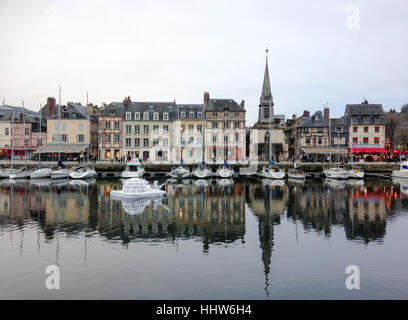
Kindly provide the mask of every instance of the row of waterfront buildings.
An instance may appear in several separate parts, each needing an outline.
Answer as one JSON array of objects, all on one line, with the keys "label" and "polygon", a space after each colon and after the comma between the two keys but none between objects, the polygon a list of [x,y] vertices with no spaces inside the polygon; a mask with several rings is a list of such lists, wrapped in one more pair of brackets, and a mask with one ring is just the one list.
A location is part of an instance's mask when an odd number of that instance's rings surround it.
[{"label": "row of waterfront buildings", "polygon": [[289,119],[274,113],[274,105],[270,84],[268,66],[266,62],[262,91],[258,108],[258,121],[251,127],[246,127],[246,113],[245,102],[238,103],[233,99],[212,99],[208,92],[204,92],[203,104],[179,104],[175,102],[132,102],[129,96],[121,102],[115,102],[99,107],[89,104],[85,106],[78,103],[57,104],[55,98],[49,97],[46,104],[38,113],[25,108],[6,105],[0,106],[0,158],[20,157],[29,159],[40,152],[42,156],[50,160],[55,160],[60,156],[64,159],[75,159],[89,152],[90,158],[105,161],[115,161],[136,157],[143,160],[165,163],[176,163],[182,160],[186,163],[207,162],[222,162],[226,160],[232,163],[239,163],[249,161],[285,160],[326,161],[330,156],[334,159],[344,160],[349,159],[353,153],[361,158],[372,160],[382,160],[390,155],[386,145],[384,109],[381,104],[370,104],[366,101],[360,104],[351,104],[346,106],[344,116],[339,118],[330,118],[330,111],[327,107],[314,113],[306,110],[298,118],[295,114]]}]

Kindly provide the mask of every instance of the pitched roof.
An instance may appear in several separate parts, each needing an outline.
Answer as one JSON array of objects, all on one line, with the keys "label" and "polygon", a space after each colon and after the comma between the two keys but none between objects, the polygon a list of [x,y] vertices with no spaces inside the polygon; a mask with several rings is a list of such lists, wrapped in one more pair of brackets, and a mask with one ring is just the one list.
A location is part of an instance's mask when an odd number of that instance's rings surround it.
[{"label": "pitched roof", "polygon": [[239,104],[234,100],[232,99],[210,99],[209,101],[209,105],[206,109],[206,111],[227,111],[225,110],[236,112],[246,112],[246,110]]},{"label": "pitched roof", "polygon": [[272,98],[270,83],[268,65],[268,60],[266,57],[266,64],[265,68],[264,77],[261,95],[260,100],[260,105],[273,105],[273,96]]},{"label": "pitched roof", "polygon": [[[301,122],[298,126],[299,127],[328,127],[329,123],[324,117],[322,111],[318,111],[313,114],[313,115],[309,117],[304,117],[303,115]],[[320,119],[319,121],[315,121],[315,119],[317,115],[321,118]]]},{"label": "pitched roof", "polygon": [[382,104],[347,104],[346,107],[345,112],[345,116],[360,115],[383,115],[384,113],[383,109]]}]

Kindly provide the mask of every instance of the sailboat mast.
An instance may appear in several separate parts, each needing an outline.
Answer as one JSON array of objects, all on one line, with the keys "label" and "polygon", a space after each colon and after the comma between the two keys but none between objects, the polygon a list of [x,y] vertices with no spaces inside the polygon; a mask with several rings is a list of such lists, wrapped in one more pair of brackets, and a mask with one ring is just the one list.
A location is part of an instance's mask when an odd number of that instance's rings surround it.
[{"label": "sailboat mast", "polygon": [[39,117],[40,115],[39,122],[39,136],[37,140],[37,142],[39,153],[38,152],[39,156],[39,168],[40,170],[41,154],[39,142],[41,138],[41,105],[40,103]]},{"label": "sailboat mast", "polygon": [[[351,163],[353,168],[354,155],[353,150],[354,145],[353,147],[353,139],[351,139]],[[352,130],[353,126],[353,120],[351,116],[351,125],[350,127]]]},{"label": "sailboat mast", "polygon": [[15,114],[13,110],[12,115],[12,119],[11,134],[12,138],[11,136],[11,167],[13,167],[14,161],[14,131],[14,118]]},{"label": "sailboat mast", "polygon": [[[62,139],[60,125],[60,117],[61,99],[61,87],[59,84],[59,94],[58,111],[58,140],[61,147],[61,141]],[[58,163],[60,163],[60,157],[61,157],[60,153],[60,149],[59,147],[58,154]]]},{"label": "sailboat mast", "polygon": [[205,137],[204,133],[205,127],[204,119],[205,115],[205,102],[203,103],[203,107],[202,124],[202,154],[203,152],[202,159],[203,164],[205,161]]},{"label": "sailboat mast", "polygon": [[272,117],[271,113],[272,109],[271,102],[270,100],[269,117],[269,149],[269,158],[272,162],[273,161],[272,146],[272,141],[271,137],[272,131],[272,120],[271,122]]},{"label": "sailboat mast", "polygon": [[329,163],[333,162],[332,161],[331,156],[331,119],[329,119]]},{"label": "sailboat mast", "polygon": [[25,144],[26,139],[26,135],[25,118],[25,111],[24,100],[22,101],[23,113],[23,134],[24,140],[23,138],[24,150],[25,162],[24,162],[25,164],[25,168],[26,166],[26,142]]}]

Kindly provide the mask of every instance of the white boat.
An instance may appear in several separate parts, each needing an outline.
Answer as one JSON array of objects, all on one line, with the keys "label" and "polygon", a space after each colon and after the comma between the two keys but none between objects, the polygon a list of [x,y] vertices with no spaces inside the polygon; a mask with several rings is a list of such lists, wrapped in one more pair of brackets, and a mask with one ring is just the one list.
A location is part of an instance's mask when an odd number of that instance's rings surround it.
[{"label": "white boat", "polygon": [[212,172],[210,168],[207,167],[205,163],[202,163],[194,169],[192,174],[197,178],[201,179],[208,178],[212,176]]},{"label": "white boat", "polygon": [[349,174],[349,178],[354,179],[360,179],[364,178],[364,173],[363,169],[362,169],[355,167],[348,170]]},{"label": "white boat", "polygon": [[408,161],[402,161],[400,165],[400,170],[395,170],[393,171],[391,176],[397,178],[408,178]]},{"label": "white boat", "polygon": [[146,180],[138,178],[131,178],[126,180],[123,185],[122,190],[112,190],[110,193],[111,198],[120,200],[121,199],[149,199],[163,197],[166,193],[166,191],[161,190],[156,181],[154,181],[153,189],[150,185]]},{"label": "white boat", "polygon": [[323,172],[327,178],[332,179],[348,179],[350,176],[349,170],[339,167],[334,167],[327,169],[323,170]]},{"label": "white boat", "polygon": [[399,184],[400,186],[400,190],[403,195],[406,196],[408,195],[408,179],[397,177],[393,177],[392,180],[394,184]]},{"label": "white boat", "polygon": [[61,168],[57,168],[59,169],[53,170],[51,172],[51,179],[68,179],[70,176],[71,171],[67,169]]},{"label": "white boat", "polygon": [[6,168],[1,170],[0,171],[0,179],[7,178],[7,179],[9,178],[11,174],[13,174],[17,172],[17,169],[13,168]]},{"label": "white boat", "polygon": [[306,176],[302,170],[294,168],[294,169],[289,170],[287,174],[289,179],[305,179],[306,177]]},{"label": "white boat", "polygon": [[122,172],[122,178],[138,178],[142,177],[145,171],[144,168],[141,167],[141,165],[140,161],[136,158],[134,158],[126,164],[126,168],[125,171]]},{"label": "white boat", "polygon": [[285,173],[284,171],[277,167],[267,166],[265,166],[260,173],[261,177],[271,179],[284,179],[286,174]]},{"label": "white boat", "polygon": [[87,166],[79,166],[79,167],[72,168],[74,169],[70,172],[70,178],[75,179],[88,179],[95,178],[96,176],[96,172],[94,169],[86,167]]},{"label": "white boat", "polygon": [[30,171],[29,171],[24,167],[19,169],[16,172],[9,175],[9,178],[14,180],[19,179],[29,179],[30,177]]},{"label": "white boat", "polygon": [[217,169],[217,176],[223,178],[227,178],[225,179],[232,178],[234,175],[234,171],[228,164],[226,160],[224,160],[224,166],[221,167]]},{"label": "white boat", "polygon": [[30,172],[30,179],[35,179],[50,178],[52,170],[49,168],[40,168]]},{"label": "white boat", "polygon": [[175,167],[171,170],[170,175],[173,178],[178,179],[182,179],[190,177],[191,174],[188,168],[182,167],[181,163],[178,167]]}]

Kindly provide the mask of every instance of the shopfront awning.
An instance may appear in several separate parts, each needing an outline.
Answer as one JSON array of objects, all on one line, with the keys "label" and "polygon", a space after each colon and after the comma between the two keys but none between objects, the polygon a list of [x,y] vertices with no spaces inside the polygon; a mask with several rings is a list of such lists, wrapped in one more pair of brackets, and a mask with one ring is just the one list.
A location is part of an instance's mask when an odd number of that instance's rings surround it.
[{"label": "shopfront awning", "polygon": [[392,153],[401,154],[408,155],[408,152],[406,151],[399,150],[397,149],[391,149],[392,151]]},{"label": "shopfront awning", "polygon": [[384,148],[354,148],[352,149],[353,153],[385,153],[388,151]]},{"label": "shopfront awning", "polygon": [[347,154],[348,152],[348,150],[344,148],[331,148],[331,150],[330,152],[330,148],[303,148],[302,151],[306,154],[325,154],[329,155],[330,153],[335,154],[338,152],[340,154]]},{"label": "shopfront awning", "polygon": [[88,144],[49,144],[47,145],[39,148],[35,153],[59,153],[57,152],[64,153],[80,153],[84,151],[88,148]]}]

